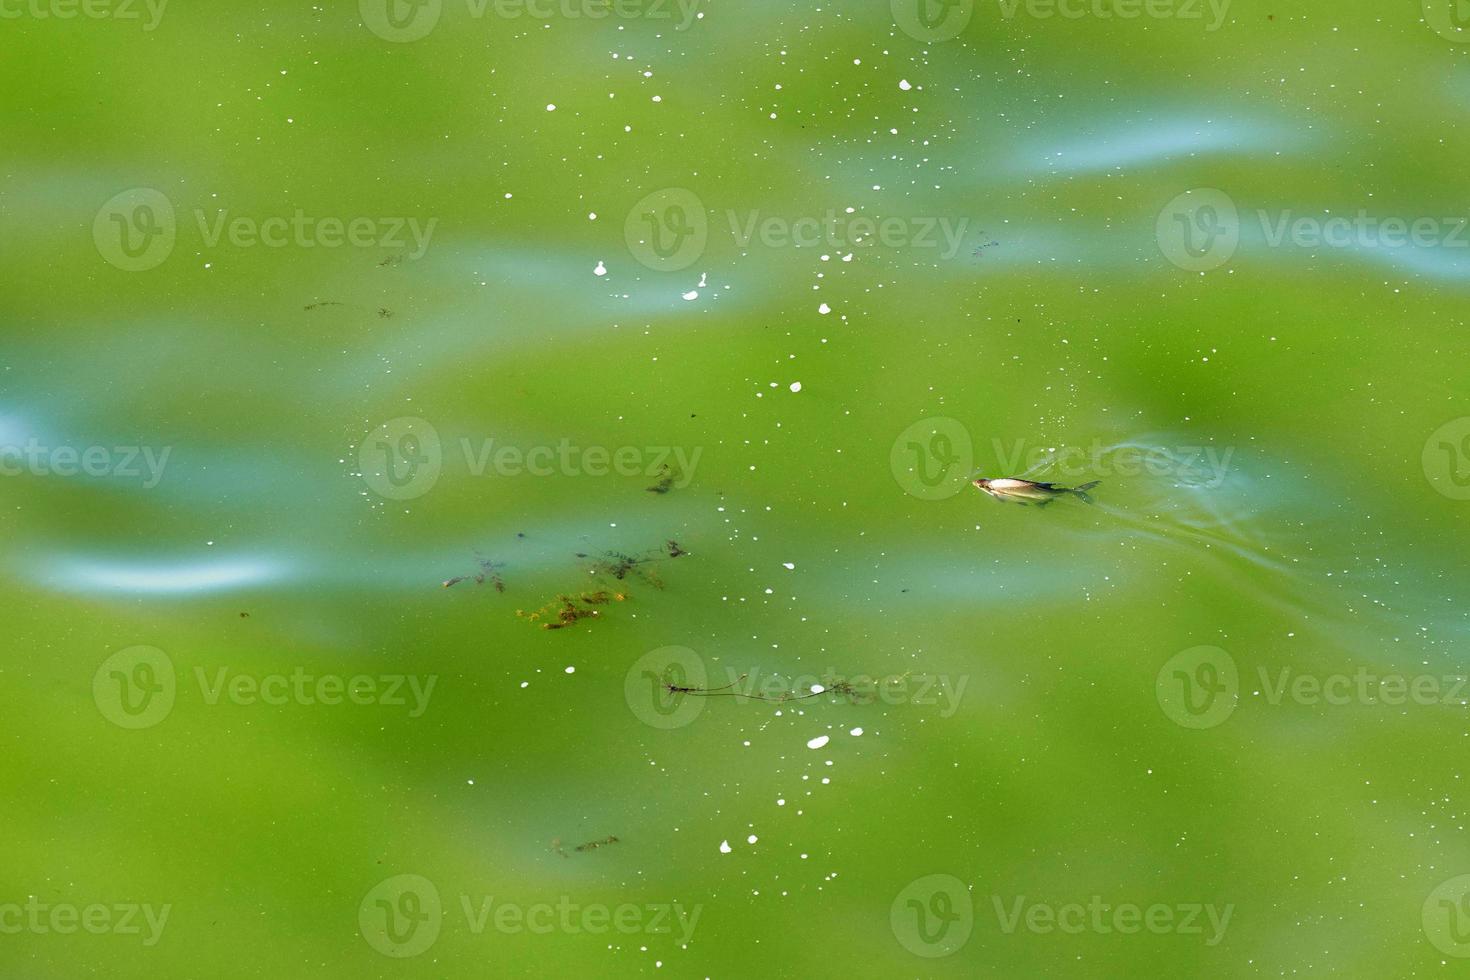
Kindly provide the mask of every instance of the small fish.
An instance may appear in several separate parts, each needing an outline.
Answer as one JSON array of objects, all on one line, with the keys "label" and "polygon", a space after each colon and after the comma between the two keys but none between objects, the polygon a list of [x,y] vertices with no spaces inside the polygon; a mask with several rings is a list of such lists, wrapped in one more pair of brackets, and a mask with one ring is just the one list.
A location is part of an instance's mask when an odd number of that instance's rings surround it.
[{"label": "small fish", "polygon": [[1050,483],[1036,482],[1015,478],[989,479],[980,478],[973,481],[975,487],[999,500],[1017,502],[1023,504],[1034,503],[1042,507],[1058,497],[1073,493],[1089,504],[1094,500],[1086,493],[1102,481],[1093,481],[1074,488],[1067,488]]}]

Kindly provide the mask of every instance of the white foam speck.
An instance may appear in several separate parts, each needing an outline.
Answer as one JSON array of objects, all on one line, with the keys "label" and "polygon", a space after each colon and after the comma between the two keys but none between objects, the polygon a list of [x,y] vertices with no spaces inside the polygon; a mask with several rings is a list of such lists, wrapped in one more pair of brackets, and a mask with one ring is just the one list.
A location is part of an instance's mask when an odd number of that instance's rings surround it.
[{"label": "white foam speck", "polygon": [[564,673],[571,674],[575,673],[575,666],[567,666]]},{"label": "white foam speck", "polygon": [[788,570],[794,570],[795,566],[794,563],[788,562],[786,562],[781,564]]},{"label": "white foam speck", "polygon": [[682,298],[687,301],[693,301],[699,297],[699,292],[696,290],[690,290],[682,294]]},{"label": "white foam speck", "polygon": [[794,382],[790,384],[790,391],[794,393],[802,391],[802,386],[801,382]]},{"label": "white foam speck", "polygon": [[899,82],[899,88],[904,91],[908,91],[912,88],[911,84],[905,79]]},{"label": "white foam speck", "polygon": [[827,745],[830,739],[826,734],[812,739],[807,742],[808,749],[819,749]]},{"label": "white foam speck", "polygon": [[818,684],[814,684],[809,688],[813,694],[818,694],[822,693],[825,689],[824,685]]},{"label": "white foam speck", "polygon": [[725,853],[726,854],[731,853],[731,847],[727,839],[721,842],[719,849],[721,853]]},{"label": "white foam speck", "polygon": [[753,834],[748,836],[747,841],[750,844],[754,844],[758,841],[758,837]]},{"label": "white foam speck", "polygon": [[593,270],[595,275],[600,277],[607,275],[607,269],[604,263],[600,259]]},{"label": "white foam speck", "polygon": [[853,736],[861,736],[864,730],[860,727],[856,727],[851,730],[849,734]]},{"label": "white foam speck", "polygon": [[549,104],[545,107],[547,112],[555,111],[556,107],[555,104]]},{"label": "white foam speck", "polygon": [[830,313],[830,306],[824,302],[818,307],[818,312],[823,315]]}]

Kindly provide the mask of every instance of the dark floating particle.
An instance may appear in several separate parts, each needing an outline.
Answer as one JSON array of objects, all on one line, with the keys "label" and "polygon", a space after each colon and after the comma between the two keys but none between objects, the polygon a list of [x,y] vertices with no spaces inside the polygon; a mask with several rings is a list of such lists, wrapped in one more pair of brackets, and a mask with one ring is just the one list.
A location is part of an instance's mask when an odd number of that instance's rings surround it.
[{"label": "dark floating particle", "polygon": [[668,493],[673,487],[676,478],[674,474],[666,464],[660,468],[661,477],[657,483],[645,489],[649,492],[662,495]]},{"label": "dark floating particle", "polygon": [[[611,835],[598,840],[589,841],[573,847],[575,852],[589,852],[610,844],[619,843],[619,838]],[[552,850],[564,857],[570,857],[564,849],[560,838],[556,838],[551,841]]]}]

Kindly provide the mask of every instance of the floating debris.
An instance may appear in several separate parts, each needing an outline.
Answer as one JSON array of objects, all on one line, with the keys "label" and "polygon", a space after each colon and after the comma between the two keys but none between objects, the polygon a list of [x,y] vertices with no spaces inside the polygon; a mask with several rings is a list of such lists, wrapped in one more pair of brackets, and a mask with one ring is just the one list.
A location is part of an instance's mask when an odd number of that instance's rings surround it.
[{"label": "floating debris", "polygon": [[826,684],[813,685],[808,693],[788,692],[772,696],[733,689],[749,676],[743,674],[729,684],[714,688],[705,688],[684,686],[666,682],[662,686],[668,694],[684,694],[697,697],[735,697],[751,700],[779,703],[809,699],[826,694],[846,697],[853,703],[869,703],[872,699],[856,689],[851,683],[843,681],[832,681]]},{"label": "floating debris", "polygon": [[[620,842],[616,836],[609,836],[598,840],[590,841],[573,847],[574,851],[583,853],[592,851],[604,846]],[[562,841],[559,837],[551,842],[553,850],[565,858],[569,856],[562,846]]]},{"label": "floating debris", "polygon": [[505,567],[505,563],[492,561],[482,557],[477,559],[480,568],[480,572],[456,576],[442,582],[442,588],[449,588],[472,577],[477,584],[484,584],[488,579],[495,588],[497,592],[504,593],[506,589],[505,583],[497,570]]},{"label": "floating debris", "polygon": [[[531,612],[517,609],[517,616],[530,622],[540,623],[542,629],[561,629],[600,614],[597,606],[628,600],[629,594],[626,588],[613,587],[575,593],[560,593],[540,608]],[[636,579],[659,589],[665,588],[663,581],[649,563],[688,555],[674,540],[668,540],[663,549],[650,550],[638,556],[609,550],[593,560],[590,574],[620,582]],[[587,552],[577,552],[576,557],[583,560],[591,557]]]},{"label": "floating debris", "polygon": [[527,613],[523,610],[517,610],[516,615],[531,622],[539,622],[542,629],[553,630],[573,625],[581,620],[599,615],[599,610],[593,607],[603,605],[613,601],[621,602],[627,599],[627,593],[599,590],[572,595],[560,594],[553,600],[534,612]]},{"label": "floating debris", "polygon": [[669,466],[665,465],[660,468],[661,478],[655,485],[645,488],[649,492],[661,495],[669,492],[673,488],[676,478],[675,474],[670,470]]},{"label": "floating debris", "polygon": [[[976,247],[971,255],[978,257],[982,255],[982,250],[986,248],[999,246],[1000,242],[993,240],[985,242]],[[985,234],[982,230],[981,235]]]},{"label": "floating debris", "polygon": [[[320,301],[305,305],[302,310],[309,311],[330,307],[352,307],[360,310],[365,308],[359,305],[338,301]],[[386,307],[379,307],[376,311],[377,316],[382,319],[387,319],[392,317],[395,313]]]}]

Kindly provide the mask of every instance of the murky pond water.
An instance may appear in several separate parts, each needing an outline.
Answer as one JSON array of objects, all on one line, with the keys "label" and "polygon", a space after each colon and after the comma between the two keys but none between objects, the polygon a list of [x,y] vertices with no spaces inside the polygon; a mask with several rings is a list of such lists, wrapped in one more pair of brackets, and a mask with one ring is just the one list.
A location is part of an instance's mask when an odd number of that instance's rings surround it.
[{"label": "murky pond water", "polygon": [[[707,2],[145,4],[1,3],[4,156],[0,174],[0,583],[5,599],[0,972],[12,977],[305,976],[1440,976],[1470,955],[1470,850],[1462,826],[1470,432],[1466,162],[1470,35],[1452,3],[1342,6],[1184,0],[845,5]],[[1023,476],[1089,492],[1030,507],[980,494],[969,479]]]}]

